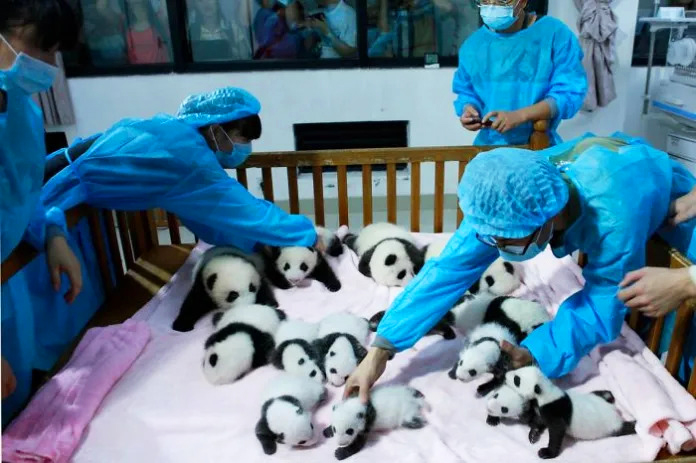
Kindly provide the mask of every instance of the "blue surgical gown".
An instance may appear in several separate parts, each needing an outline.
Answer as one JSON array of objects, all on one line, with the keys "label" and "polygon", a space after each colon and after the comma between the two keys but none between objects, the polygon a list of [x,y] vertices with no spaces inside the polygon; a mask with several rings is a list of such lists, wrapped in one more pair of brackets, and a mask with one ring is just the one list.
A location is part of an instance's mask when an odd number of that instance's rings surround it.
[{"label": "blue surgical gown", "polygon": [[46,226],[51,224],[63,227],[62,217],[59,211],[47,210],[39,200],[43,178],[46,153],[44,137],[43,117],[40,109],[28,94],[14,84],[7,77],[6,72],[0,71],[0,88],[6,92],[7,104],[7,111],[0,114],[0,184],[0,260],[4,261],[19,243],[24,238],[40,251],[44,248]]},{"label": "blue surgical gown", "polygon": [[158,115],[149,120],[126,119],[119,122],[96,139],[85,153],[47,182],[42,191],[42,198],[45,204],[58,207],[65,211],[83,202],[99,208],[123,210],[144,210],[162,208],[177,215],[188,229],[205,242],[218,245],[232,245],[251,252],[257,243],[279,246],[313,246],[316,240],[315,228],[311,221],[304,216],[288,214],[271,203],[254,197],[238,182],[229,176],[219,164],[205,140],[195,128],[169,115]]},{"label": "blue surgical gown", "polygon": [[[598,344],[610,342],[618,336],[627,309],[617,297],[618,285],[627,272],[644,267],[646,242],[664,224],[670,202],[691,189],[696,181],[682,166],[670,160],[667,154],[651,147],[640,140],[625,137],[629,144],[617,152],[595,145],[563,169],[577,191],[580,203],[580,215],[564,234],[563,245],[552,250],[559,257],[581,250],[588,255],[588,265],[582,270],[586,283],[585,288],[564,301],[554,319],[533,331],[522,344],[530,350],[544,373],[550,377],[559,377],[571,371],[582,357]],[[391,347],[399,351],[409,348],[431,329],[498,256],[497,249],[482,244],[465,218],[439,258],[428,261],[421,271],[396,299],[378,327],[378,345]],[[692,223],[682,230],[684,236],[692,236],[688,230]],[[557,152],[552,147],[545,154],[552,155]]]},{"label": "blue surgical gown", "polygon": [[[490,111],[513,111],[547,100],[551,106],[554,114],[550,124],[552,143],[560,143],[556,130],[561,120],[571,118],[580,110],[587,91],[587,78],[582,64],[583,54],[576,37],[566,25],[552,17],[546,16],[539,19],[528,28],[512,34],[497,33],[483,26],[466,40],[459,51],[459,66],[454,76],[453,91],[457,96],[454,105],[457,116],[461,117],[465,107],[469,104],[476,108],[482,118]],[[519,145],[528,143],[533,127],[530,121],[504,134],[491,129],[483,128],[475,139],[475,145]]]}]

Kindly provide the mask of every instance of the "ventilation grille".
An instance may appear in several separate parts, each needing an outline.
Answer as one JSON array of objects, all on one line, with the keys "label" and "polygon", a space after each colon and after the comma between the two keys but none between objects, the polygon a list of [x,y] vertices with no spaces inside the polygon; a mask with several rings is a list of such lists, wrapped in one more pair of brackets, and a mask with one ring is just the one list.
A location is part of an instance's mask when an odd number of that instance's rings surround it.
[{"label": "ventilation grille", "polygon": [[[377,121],[375,122],[315,123],[294,125],[295,147],[297,151],[331,150],[339,149],[385,148],[408,147],[407,135],[408,127],[408,121]],[[312,167],[300,167],[299,173],[311,173]],[[349,171],[361,171],[361,166],[357,165],[348,166]],[[323,168],[324,172],[331,172],[336,171],[336,166],[328,166]],[[386,165],[374,165],[373,170],[386,170]],[[397,170],[406,170],[407,164],[397,164]]]}]

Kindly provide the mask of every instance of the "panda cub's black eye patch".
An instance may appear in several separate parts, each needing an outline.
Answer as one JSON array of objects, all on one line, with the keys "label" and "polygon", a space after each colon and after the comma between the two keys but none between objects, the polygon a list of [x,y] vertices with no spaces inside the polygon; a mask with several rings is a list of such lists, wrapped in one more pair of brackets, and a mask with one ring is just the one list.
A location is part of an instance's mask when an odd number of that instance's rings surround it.
[{"label": "panda cub's black eye patch", "polygon": [[217,363],[218,359],[218,358],[217,354],[214,353],[210,355],[209,360],[211,367],[215,367]]},{"label": "panda cub's black eye patch", "polygon": [[329,355],[332,357],[336,355],[334,351],[330,351]]},{"label": "panda cub's black eye patch", "polygon": [[255,293],[257,289],[255,285],[252,283],[250,283],[249,288],[249,292],[254,293]]},{"label": "panda cub's black eye patch", "polygon": [[298,445],[303,445],[307,442],[305,440],[301,440],[303,441],[298,442]]},{"label": "panda cub's black eye patch", "polygon": [[397,277],[399,280],[403,279],[406,275],[406,270],[402,270],[402,271],[398,273]]},{"label": "panda cub's black eye patch", "polygon": [[335,368],[331,368],[330,371],[331,374],[337,374],[337,370]]},{"label": "panda cub's black eye patch", "polygon": [[206,283],[206,287],[209,289],[207,290],[212,290],[215,283],[217,279],[217,275],[218,274],[214,273],[207,278]]},{"label": "panda cub's black eye patch", "polygon": [[495,284],[495,280],[492,276],[488,275],[490,276],[486,276],[485,280],[488,286],[492,286]]},{"label": "panda cub's black eye patch", "polygon": [[508,407],[502,407],[501,409],[502,413],[506,413],[504,414],[508,413],[509,409],[508,411]]},{"label": "panda cub's black eye patch", "polygon": [[312,371],[309,376],[312,378],[316,377],[317,373],[317,371],[316,370],[312,370]]},{"label": "panda cub's black eye patch", "polygon": [[309,267],[308,266],[307,264],[303,262],[300,266],[300,269],[305,272],[307,271]]},{"label": "panda cub's black eye patch", "polygon": [[534,390],[535,393],[537,394],[541,394],[541,389],[539,385],[535,385]]},{"label": "panda cub's black eye patch", "polygon": [[354,430],[351,428],[349,428],[346,432],[347,435],[352,436],[354,434]]},{"label": "panda cub's black eye patch", "polygon": [[305,359],[304,358],[301,358],[300,360],[299,358],[298,365],[303,365],[305,363]]},{"label": "panda cub's black eye patch", "polygon": [[468,372],[471,377],[476,376],[477,373],[475,369],[470,369]]},{"label": "panda cub's black eye patch", "polygon": [[286,272],[287,271],[290,269],[290,264],[288,263],[286,263],[283,268]]},{"label": "panda cub's black eye patch", "polygon": [[514,385],[519,388],[520,386],[520,377],[517,375],[515,375],[513,381],[514,381]]},{"label": "panda cub's black eye patch", "polygon": [[226,301],[229,303],[233,302],[239,297],[239,293],[235,291],[230,291],[227,296]]},{"label": "panda cub's black eye patch", "polygon": [[391,266],[395,264],[397,259],[396,255],[392,254],[389,254],[385,259],[385,265],[387,266]]}]

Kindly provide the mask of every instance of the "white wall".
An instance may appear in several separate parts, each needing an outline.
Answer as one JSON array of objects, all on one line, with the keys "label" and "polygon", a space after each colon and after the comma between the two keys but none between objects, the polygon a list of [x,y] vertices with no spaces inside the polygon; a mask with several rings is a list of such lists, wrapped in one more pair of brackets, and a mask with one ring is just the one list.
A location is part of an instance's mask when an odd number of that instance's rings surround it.
[{"label": "white wall", "polygon": [[[227,85],[244,87],[259,97],[262,103],[263,137],[254,145],[257,151],[294,150],[293,123],[377,120],[409,120],[409,146],[470,145],[474,135],[462,129],[453,113],[451,83],[454,68],[436,69],[375,69],[251,72],[94,78],[77,78],[69,80],[77,121],[75,126],[67,128],[69,138],[103,130],[119,119],[126,117],[148,117],[158,112],[174,113],[180,102],[190,93],[204,91]],[[560,132],[564,138],[575,137],[589,131],[602,135],[625,129],[633,133],[644,128],[635,106],[641,102],[644,69],[630,68],[638,0],[617,0],[613,4],[619,27],[615,74],[618,98],[607,107],[591,113],[582,113],[561,125]],[[573,0],[551,0],[549,6],[550,14],[562,20],[575,31],[578,13]],[[277,199],[286,197],[284,175],[280,172],[274,175]],[[424,195],[432,191],[432,171],[424,168],[423,175]],[[351,178],[348,183],[352,197],[360,195],[360,178]],[[456,184],[456,169],[448,169],[447,192],[453,192]],[[311,198],[310,179],[301,179],[300,193],[302,197]],[[408,175],[400,175],[399,192],[408,193]],[[384,182],[377,180],[375,186],[375,195],[384,191]]]}]

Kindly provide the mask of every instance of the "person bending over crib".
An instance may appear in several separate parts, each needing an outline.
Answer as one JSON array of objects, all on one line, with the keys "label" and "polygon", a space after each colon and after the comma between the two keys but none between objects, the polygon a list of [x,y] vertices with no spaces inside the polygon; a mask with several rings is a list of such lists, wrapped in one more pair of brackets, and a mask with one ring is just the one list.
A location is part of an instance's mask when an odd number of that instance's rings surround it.
[{"label": "person bending over crib", "polygon": [[123,119],[105,132],[77,142],[67,149],[55,153],[48,160],[52,176],[43,187],[42,198],[47,203],[64,211],[83,203],[99,208],[134,211],[160,208],[176,214],[190,231],[207,243],[218,245],[232,245],[249,252],[259,243],[275,246],[316,246],[324,250],[324,245],[311,221],[304,216],[288,214],[273,204],[255,197],[225,171],[241,165],[251,153],[251,142],[261,136],[260,103],[254,96],[240,88],[226,87],[211,92],[191,95],[182,103],[176,116],[160,114],[150,119]]},{"label": "person bending over crib", "polygon": [[[498,256],[511,261],[532,259],[549,245],[555,256],[564,257],[579,249],[588,255],[588,263],[583,270],[586,286],[562,303],[555,318],[534,330],[519,347],[505,346],[516,368],[536,362],[545,375],[552,378],[563,376],[572,370],[581,358],[597,345],[610,342],[619,334],[627,309],[617,296],[619,285],[626,272],[644,266],[646,242],[665,222],[671,201],[683,195],[696,185],[696,178],[663,152],[651,147],[641,140],[617,134],[611,143],[590,141],[584,150],[570,157],[557,156],[577,144],[576,140],[539,152],[507,147],[479,154],[466,168],[457,196],[465,218],[439,258],[431,259],[395,300],[378,326],[376,338],[368,354],[347,382],[345,395],[358,388],[363,400],[367,400],[370,388],[383,372],[389,357],[412,346],[431,329]],[[677,230],[690,239],[694,230],[692,223]],[[666,233],[666,239],[677,237]]]}]

